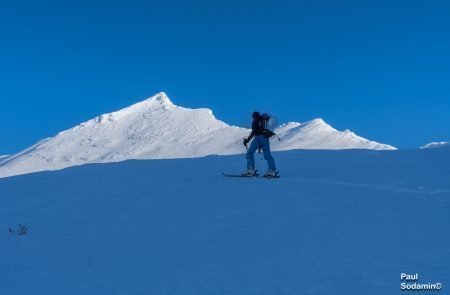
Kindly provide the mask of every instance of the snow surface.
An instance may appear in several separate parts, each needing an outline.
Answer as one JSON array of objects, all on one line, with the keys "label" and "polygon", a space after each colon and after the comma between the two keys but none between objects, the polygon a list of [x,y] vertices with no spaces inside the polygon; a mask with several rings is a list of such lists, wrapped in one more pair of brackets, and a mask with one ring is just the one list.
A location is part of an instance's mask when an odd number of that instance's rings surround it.
[{"label": "snow surface", "polygon": [[[215,118],[210,109],[192,109],[175,106],[163,92],[148,99],[116,112],[102,115],[58,134],[54,137],[45,139],[0,163],[0,177],[4,177],[45,170],[55,170],[88,163],[97,163],[116,162],[131,159],[153,159],[202,157],[208,155],[226,155],[244,153],[245,149],[241,141],[250,134],[250,130],[229,125]],[[394,149],[393,147],[364,139],[347,130],[342,132],[338,131],[319,118],[305,123],[288,123],[275,130],[282,141],[272,140],[272,149],[277,151],[296,149]]]},{"label": "snow surface", "polygon": [[4,159],[8,157],[10,155],[0,155],[0,159]]},{"label": "snow surface", "polygon": [[434,142],[427,144],[421,147],[421,149],[430,148],[438,148],[448,146],[450,146],[450,143],[448,142]]},{"label": "snow surface", "polygon": [[[240,172],[245,164],[244,156],[212,156],[194,159],[155,160],[86,165],[53,172],[44,172],[0,179],[0,246],[0,284],[3,294],[13,295],[34,294],[108,294],[350,294],[400,294],[400,272],[420,273],[421,282],[440,281],[446,287],[450,282],[450,237],[447,232],[450,227],[450,148],[395,151],[352,150],[342,151],[293,151],[273,153],[283,176],[277,180],[226,178],[220,172]],[[29,229],[26,235],[9,235],[7,228],[25,224]],[[266,164],[257,157],[258,168],[264,170]]]}]

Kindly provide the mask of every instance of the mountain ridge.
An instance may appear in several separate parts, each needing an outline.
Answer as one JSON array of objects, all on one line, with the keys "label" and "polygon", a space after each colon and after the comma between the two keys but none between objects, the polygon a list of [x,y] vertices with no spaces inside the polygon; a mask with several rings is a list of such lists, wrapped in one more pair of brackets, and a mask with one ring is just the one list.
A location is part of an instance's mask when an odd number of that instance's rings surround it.
[{"label": "mountain ridge", "polygon": [[422,149],[437,148],[448,147],[450,146],[450,142],[444,142],[440,141],[442,142],[432,142],[422,146],[419,148]]},{"label": "mountain ridge", "polygon": [[[248,129],[230,125],[216,118],[211,110],[206,108],[191,109],[175,105],[163,91],[155,95],[117,111],[100,115],[38,142],[30,147],[0,162],[0,177],[8,176],[46,170],[55,170],[90,163],[116,162],[131,159],[156,159],[200,157],[210,155],[225,155],[245,153],[241,140],[250,134]],[[278,126],[275,131],[283,141],[272,140],[272,150],[277,151],[296,149],[364,149],[392,150],[394,147],[365,139],[348,130],[340,132],[319,118],[304,123],[292,122]]]}]

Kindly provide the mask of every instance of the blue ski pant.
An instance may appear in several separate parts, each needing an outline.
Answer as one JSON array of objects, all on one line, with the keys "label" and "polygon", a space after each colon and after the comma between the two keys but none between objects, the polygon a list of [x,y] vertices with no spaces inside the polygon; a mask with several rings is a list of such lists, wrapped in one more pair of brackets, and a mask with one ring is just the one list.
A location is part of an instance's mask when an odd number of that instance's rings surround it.
[{"label": "blue ski pant", "polygon": [[269,138],[263,135],[259,135],[254,138],[249,147],[246,155],[247,161],[247,168],[250,169],[255,169],[255,165],[254,154],[261,146],[263,152],[264,158],[267,161],[269,170],[276,170],[274,158],[272,156],[270,151],[270,147]]}]

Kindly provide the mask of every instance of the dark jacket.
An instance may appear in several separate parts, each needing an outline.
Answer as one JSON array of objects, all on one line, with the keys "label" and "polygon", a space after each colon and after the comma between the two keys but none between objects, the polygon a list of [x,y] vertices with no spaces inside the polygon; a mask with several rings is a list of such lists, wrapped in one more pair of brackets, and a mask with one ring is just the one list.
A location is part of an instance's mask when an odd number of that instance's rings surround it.
[{"label": "dark jacket", "polygon": [[263,134],[261,129],[260,120],[259,118],[255,119],[254,119],[252,123],[252,131],[249,137],[248,136],[248,141],[249,141],[255,136],[261,135]]}]

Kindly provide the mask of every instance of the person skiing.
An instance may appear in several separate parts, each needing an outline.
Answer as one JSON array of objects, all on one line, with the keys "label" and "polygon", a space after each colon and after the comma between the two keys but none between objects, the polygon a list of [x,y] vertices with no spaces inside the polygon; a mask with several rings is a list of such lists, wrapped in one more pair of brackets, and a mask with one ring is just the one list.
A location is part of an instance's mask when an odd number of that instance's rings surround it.
[{"label": "person skiing", "polygon": [[241,174],[247,176],[253,176],[256,174],[255,165],[254,154],[258,149],[262,149],[264,157],[268,164],[268,170],[264,176],[265,177],[276,177],[277,175],[274,158],[272,156],[270,150],[269,135],[267,135],[267,130],[265,130],[264,118],[259,114],[261,113],[255,111],[252,115],[252,129],[251,133],[248,138],[244,139],[243,143],[246,148],[248,144],[253,138],[253,140],[247,150],[246,156],[247,162],[247,170]]}]

